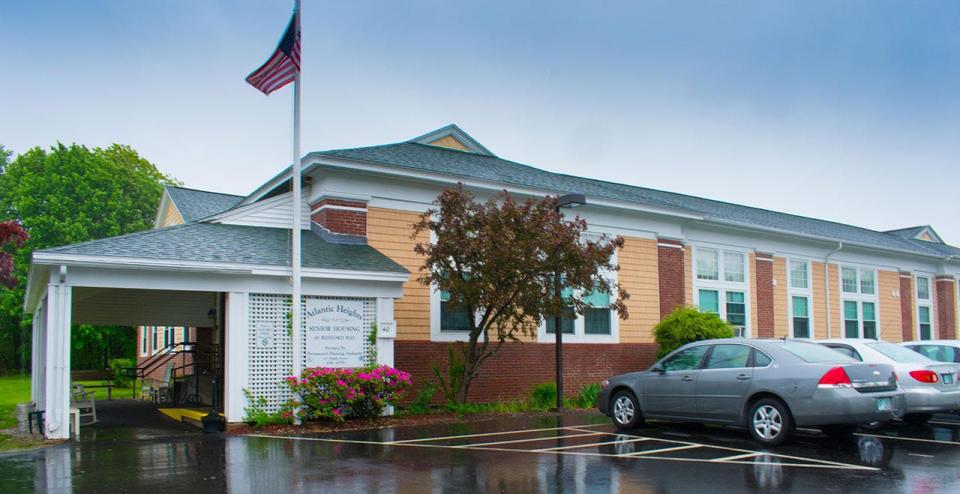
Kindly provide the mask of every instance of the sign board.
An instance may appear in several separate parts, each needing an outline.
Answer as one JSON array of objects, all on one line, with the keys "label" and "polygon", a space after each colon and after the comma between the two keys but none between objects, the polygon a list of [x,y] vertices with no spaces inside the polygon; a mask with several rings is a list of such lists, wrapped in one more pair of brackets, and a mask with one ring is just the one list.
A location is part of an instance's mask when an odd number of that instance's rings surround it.
[{"label": "sign board", "polygon": [[378,328],[379,332],[378,336],[381,338],[396,338],[396,321],[383,321],[378,324]]},{"label": "sign board", "polygon": [[366,332],[363,322],[363,302],[331,299],[306,299],[305,321],[306,325],[306,367],[356,368],[366,365],[366,354],[364,347]]},{"label": "sign board", "polygon": [[257,323],[255,330],[256,346],[259,348],[270,349],[275,348],[276,344],[275,325],[269,322],[262,321]]}]

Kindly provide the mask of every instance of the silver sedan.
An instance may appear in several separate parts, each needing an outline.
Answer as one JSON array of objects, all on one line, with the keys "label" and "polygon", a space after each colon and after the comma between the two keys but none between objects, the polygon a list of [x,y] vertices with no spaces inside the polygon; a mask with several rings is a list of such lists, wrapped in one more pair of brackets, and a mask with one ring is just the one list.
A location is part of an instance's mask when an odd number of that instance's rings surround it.
[{"label": "silver sedan", "polygon": [[814,343],[792,340],[720,339],[690,343],[670,353],[647,370],[619,375],[603,381],[597,404],[599,410],[612,418],[615,425],[622,429],[634,429],[647,418],[744,426],[755,440],[765,445],[779,445],[789,438],[797,426],[817,426],[830,435],[850,435],[859,424],[893,419],[903,414],[905,402],[892,367],[886,364],[865,364]]}]

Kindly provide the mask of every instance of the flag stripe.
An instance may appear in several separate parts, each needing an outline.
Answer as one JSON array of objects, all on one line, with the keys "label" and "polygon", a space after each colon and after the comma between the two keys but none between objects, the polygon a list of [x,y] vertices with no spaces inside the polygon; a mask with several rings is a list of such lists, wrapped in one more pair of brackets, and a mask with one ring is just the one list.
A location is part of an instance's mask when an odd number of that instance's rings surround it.
[{"label": "flag stripe", "polygon": [[300,34],[297,30],[297,17],[299,13],[295,12],[273,54],[264,64],[247,76],[246,81],[266,95],[294,81],[297,74],[300,70],[300,53],[301,47]]}]

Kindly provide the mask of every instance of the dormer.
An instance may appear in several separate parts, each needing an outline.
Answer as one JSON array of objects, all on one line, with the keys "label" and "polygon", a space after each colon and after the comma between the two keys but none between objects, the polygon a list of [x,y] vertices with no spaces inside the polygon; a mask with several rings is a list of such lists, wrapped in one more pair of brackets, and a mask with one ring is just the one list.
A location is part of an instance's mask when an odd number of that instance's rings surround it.
[{"label": "dormer", "polygon": [[465,132],[453,123],[444,127],[412,139],[408,142],[440,147],[489,156],[495,156],[494,154]]},{"label": "dormer", "polygon": [[941,238],[930,225],[924,225],[888,231],[886,232],[908,239],[943,244],[943,240]]}]

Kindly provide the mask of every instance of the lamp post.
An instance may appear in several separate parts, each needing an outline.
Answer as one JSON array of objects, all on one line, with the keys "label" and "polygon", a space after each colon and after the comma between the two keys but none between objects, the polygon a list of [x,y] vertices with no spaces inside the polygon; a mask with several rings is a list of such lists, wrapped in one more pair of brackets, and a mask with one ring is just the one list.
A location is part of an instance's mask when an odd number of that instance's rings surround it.
[{"label": "lamp post", "polygon": [[[563,370],[562,347],[562,309],[555,314],[555,354],[557,401],[556,408],[558,413],[563,411]],[[584,194],[573,193],[559,196],[556,203],[555,210],[557,214],[557,221],[560,222],[560,210],[563,208],[574,208],[578,206],[586,204],[586,199]],[[561,300],[562,293],[561,288],[561,276],[558,268],[554,274],[554,295],[556,300]]]}]

